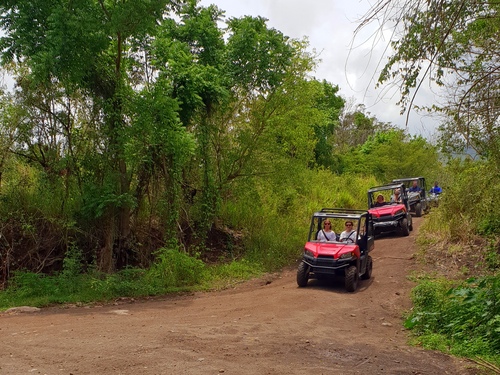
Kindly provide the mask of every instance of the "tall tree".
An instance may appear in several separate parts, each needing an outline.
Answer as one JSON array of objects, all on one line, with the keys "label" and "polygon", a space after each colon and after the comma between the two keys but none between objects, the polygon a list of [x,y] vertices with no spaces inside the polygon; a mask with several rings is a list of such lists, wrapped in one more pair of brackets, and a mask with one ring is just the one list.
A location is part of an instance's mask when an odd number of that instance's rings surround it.
[{"label": "tall tree", "polygon": [[153,53],[156,59],[155,66],[159,71],[161,79],[171,80],[173,87],[173,97],[177,99],[180,105],[180,118],[185,128],[193,134],[197,141],[196,158],[194,162],[195,180],[201,183],[197,187],[189,186],[196,184],[189,181],[185,185],[188,189],[202,192],[197,196],[199,210],[197,214],[197,227],[195,231],[198,241],[203,242],[215,218],[219,202],[219,196],[215,171],[215,156],[212,145],[216,125],[214,119],[222,104],[229,97],[228,86],[224,79],[224,73],[222,64],[225,47],[223,32],[217,25],[223,14],[216,6],[206,8],[198,6],[197,1],[188,1],[179,11],[180,22],[166,20],[161,26],[161,30],[154,44]]},{"label": "tall tree", "polygon": [[[161,77],[165,77],[173,82],[173,95],[179,100],[181,120],[185,127],[197,138],[197,154],[186,177],[186,186],[196,193],[195,200],[196,233],[199,241],[203,241],[215,220],[223,190],[227,182],[244,175],[249,161],[254,155],[258,143],[262,138],[264,128],[269,126],[269,117],[277,116],[266,103],[272,101],[275,94],[291,71],[296,51],[302,50],[279,31],[268,27],[265,19],[250,17],[227,19],[226,37],[217,24],[223,20],[223,13],[213,5],[207,8],[199,7],[196,1],[191,1],[179,10],[180,22],[169,20],[163,23],[161,32],[156,40],[154,49],[155,63]],[[254,109],[266,107],[269,113],[262,114],[261,121],[253,121]],[[249,122],[241,132],[242,119]]]},{"label": "tall tree", "polygon": [[14,103],[12,96],[2,92],[0,95],[0,192],[2,188],[2,179],[5,166],[16,140],[16,126],[24,116],[24,114]]},{"label": "tall tree", "polygon": [[108,271],[114,268],[114,259],[120,259],[127,246],[130,226],[130,210],[133,204],[130,192],[130,177],[125,156],[125,134],[127,127],[127,98],[132,96],[130,76],[132,65],[132,56],[128,53],[132,36],[139,37],[146,34],[164,14],[169,0],[123,1],[91,1],[85,0],[54,2],[45,0],[27,1],[7,0],[0,5],[1,16],[0,27],[6,33],[0,40],[3,64],[13,61],[22,61],[27,65],[35,81],[43,83],[48,87],[55,80],[69,93],[79,90],[89,94],[89,98],[101,114],[100,136],[104,151],[95,155],[102,160],[95,164],[105,166],[97,173],[95,182],[100,184],[101,201],[94,206],[100,210],[95,212],[105,226],[104,243],[99,260],[101,269]]},{"label": "tall tree", "polygon": [[334,170],[338,170],[338,166],[336,166],[336,159],[333,157],[335,146],[339,143],[335,134],[340,122],[340,118],[345,106],[345,99],[339,95],[339,87],[331,84],[324,80],[321,84],[321,92],[316,99],[317,103],[316,105],[318,109],[325,113],[326,117],[326,121],[322,123],[314,124],[314,130],[317,138],[317,142],[315,148],[315,157],[317,165]]}]

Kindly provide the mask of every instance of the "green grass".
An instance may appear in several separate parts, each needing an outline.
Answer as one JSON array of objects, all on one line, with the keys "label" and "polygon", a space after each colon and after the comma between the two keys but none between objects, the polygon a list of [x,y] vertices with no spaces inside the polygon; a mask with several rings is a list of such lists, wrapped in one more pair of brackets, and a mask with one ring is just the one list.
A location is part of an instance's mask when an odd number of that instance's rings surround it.
[{"label": "green grass", "polygon": [[413,309],[409,314],[405,322],[406,328],[411,329],[413,334],[413,343],[428,349],[437,350],[458,356],[470,358],[480,358],[496,365],[500,366],[500,278],[498,275],[479,278],[472,278],[462,282],[453,282],[444,278],[421,278],[412,292]]},{"label": "green grass", "polygon": [[[54,276],[50,276],[28,272],[16,272],[10,281],[9,286],[6,290],[0,292],[0,311],[17,306],[28,306],[43,307],[59,304],[82,304],[111,301],[121,297],[131,297],[136,298],[205,290],[223,289],[240,282],[263,274],[263,269],[261,265],[244,260],[234,261],[228,264],[209,266],[197,259],[177,250],[167,249],[161,249],[158,260],[149,270],[130,268],[111,274],[104,274],[93,271],[86,273],[80,273],[74,268],[70,272],[66,270]],[[67,263],[74,266],[74,262]]]}]

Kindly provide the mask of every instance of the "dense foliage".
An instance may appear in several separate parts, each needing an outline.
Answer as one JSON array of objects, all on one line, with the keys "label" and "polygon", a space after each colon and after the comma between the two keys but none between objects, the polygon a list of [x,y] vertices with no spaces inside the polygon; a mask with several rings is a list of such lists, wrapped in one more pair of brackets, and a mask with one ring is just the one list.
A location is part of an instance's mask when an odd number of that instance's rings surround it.
[{"label": "dense foliage", "polygon": [[437,109],[449,117],[442,127],[441,148],[450,154],[463,146],[472,146],[485,159],[478,161],[448,159],[445,167],[436,147],[421,137],[412,137],[391,124],[381,123],[360,105],[349,106],[336,85],[311,78],[317,60],[307,52],[307,41],[290,39],[260,17],[225,18],[223,11],[214,6],[202,7],[195,0],[105,1],[82,0],[69,2],[10,0],[0,4],[2,66],[16,78],[16,90],[0,92],[0,237],[1,279],[0,308],[21,304],[44,305],[63,302],[85,302],[126,296],[134,297],[225,285],[232,278],[243,278],[287,265],[299,256],[311,212],[322,207],[365,208],[367,188],[397,178],[420,175],[439,180],[446,191],[424,225],[420,241],[428,252],[441,248],[453,249],[472,261],[461,267],[462,276],[476,276],[466,281],[438,281],[424,277],[413,293],[414,307],[406,321],[426,346],[449,349],[455,353],[495,358],[499,349],[499,266],[500,213],[498,155],[498,93],[496,56],[498,52],[498,4],[462,1],[385,1],[375,5],[368,21],[395,2],[407,5],[393,8],[404,33],[393,43],[395,52],[380,76],[381,82],[401,77],[403,106],[411,104],[411,92],[424,71],[437,83],[447,87],[449,76],[458,76],[457,89],[447,104]]},{"label": "dense foliage", "polygon": [[407,327],[412,329],[417,336],[416,340],[427,347],[469,357],[479,356],[500,365],[498,340],[500,329],[499,323],[500,239],[500,198],[498,194],[498,166],[493,162],[487,161],[453,160],[446,168],[442,176],[445,192],[440,199],[439,207],[434,209],[429,218],[422,227],[419,242],[422,246],[422,258],[432,262],[437,262],[446,266],[446,277],[420,279],[412,295],[414,306],[407,320]]},{"label": "dense foliage", "polygon": [[451,289],[449,280],[423,280],[412,292],[414,307],[411,315],[405,323],[406,327],[414,330],[420,336],[418,340],[427,348],[449,351],[456,355],[469,356],[481,356],[497,361],[500,350],[500,279],[496,277],[485,277],[477,279],[472,278]]},{"label": "dense foliage", "polygon": [[[269,26],[263,17],[226,18],[216,6],[202,7],[195,1],[99,2],[86,0],[68,3],[41,1],[3,1],[0,20],[2,64],[16,80],[15,90],[2,92],[0,111],[0,188],[1,278],[3,286],[18,269],[55,276],[62,271],[70,249],[80,249],[81,272],[112,273],[128,267],[153,268],[165,261],[158,249],[180,250],[204,262],[230,261],[247,257],[269,270],[295,259],[302,240],[301,229],[313,210],[323,206],[366,207],[365,190],[380,179],[399,177],[396,164],[391,164],[387,155],[394,146],[408,155],[421,148],[411,159],[416,162],[408,172],[425,173],[438,161],[434,148],[366,115],[362,106],[347,109],[336,85],[311,78],[316,62],[305,41],[291,39]],[[285,241],[275,234],[284,231],[291,234]],[[434,161],[417,162],[425,154]],[[347,192],[346,186],[357,186]]]}]

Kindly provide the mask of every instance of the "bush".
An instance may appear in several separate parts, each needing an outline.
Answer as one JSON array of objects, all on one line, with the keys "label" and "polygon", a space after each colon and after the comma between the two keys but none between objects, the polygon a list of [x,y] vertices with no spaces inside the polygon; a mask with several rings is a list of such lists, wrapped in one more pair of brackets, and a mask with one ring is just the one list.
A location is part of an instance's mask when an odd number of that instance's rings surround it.
[{"label": "bush", "polygon": [[[419,336],[421,341],[434,349],[438,348],[443,342],[447,343],[452,353],[471,357],[475,356],[494,357],[500,353],[500,276],[491,276],[477,279],[470,279],[455,287],[449,288],[451,281],[443,280],[423,280],[412,292],[412,299],[414,303],[414,308],[405,323],[406,327],[412,329]],[[441,337],[440,341],[435,337]]]},{"label": "bush", "polygon": [[175,249],[162,248],[156,251],[156,261],[147,272],[147,278],[158,287],[170,288],[195,285],[199,283],[203,280],[203,273],[205,269],[204,263],[199,259],[190,256],[186,253]]},{"label": "bush", "polygon": [[451,286],[450,282],[444,279],[434,280],[426,278],[419,281],[419,284],[411,291],[411,296],[414,306],[412,313],[405,323],[405,328],[415,329],[417,333],[421,334],[428,331],[433,332],[437,330],[445,324],[443,320],[442,309],[445,307],[443,302]]}]

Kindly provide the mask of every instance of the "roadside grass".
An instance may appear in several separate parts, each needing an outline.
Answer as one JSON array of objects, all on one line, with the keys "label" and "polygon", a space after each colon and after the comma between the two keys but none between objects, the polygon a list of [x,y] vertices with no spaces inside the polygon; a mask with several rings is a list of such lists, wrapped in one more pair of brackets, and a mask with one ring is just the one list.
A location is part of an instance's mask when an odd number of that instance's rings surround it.
[{"label": "roadside grass", "polygon": [[421,276],[416,287],[412,290],[411,297],[414,306],[409,313],[404,324],[406,328],[412,331],[411,343],[427,349],[440,351],[453,355],[482,361],[498,367],[500,363],[500,280],[499,275],[479,278],[471,278],[460,282],[440,277]]},{"label": "roadside grass", "polygon": [[209,266],[197,259],[177,250],[169,249],[162,249],[160,259],[149,269],[128,268],[112,274],[104,274],[91,270],[85,273],[80,273],[74,268],[71,273],[66,269],[60,273],[52,276],[19,271],[11,278],[8,289],[0,292],[0,310],[5,310],[12,307],[25,306],[44,307],[61,304],[76,304],[80,305],[107,302],[120,298],[138,298],[199,291],[218,290],[230,287],[240,282],[262,275],[264,271],[261,265],[243,260],[233,261],[229,263]]},{"label": "roadside grass", "polygon": [[[220,213],[220,222],[234,233],[227,242],[224,249],[216,249],[222,256],[217,264],[204,263],[198,256],[205,249],[192,249],[184,250],[164,248],[155,251],[155,262],[148,269],[128,268],[109,274],[100,273],[91,265],[84,265],[82,253],[76,246],[67,250],[61,272],[49,275],[18,271],[11,275],[6,289],[0,292],[0,310],[25,305],[40,307],[58,304],[85,304],[110,301],[122,297],[137,298],[206,290],[224,289],[246,280],[279,270],[296,262],[301,256],[312,213],[324,207],[366,208],[366,190],[377,183],[372,177],[342,175],[333,175],[328,171],[297,170],[295,174],[285,170],[282,175],[263,180],[258,184],[249,183],[234,186],[233,199],[223,201]],[[298,179],[302,184],[293,184]]]}]

